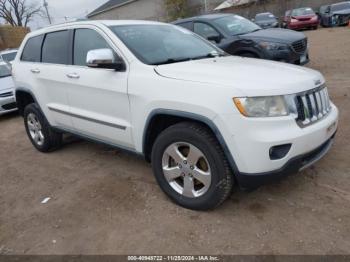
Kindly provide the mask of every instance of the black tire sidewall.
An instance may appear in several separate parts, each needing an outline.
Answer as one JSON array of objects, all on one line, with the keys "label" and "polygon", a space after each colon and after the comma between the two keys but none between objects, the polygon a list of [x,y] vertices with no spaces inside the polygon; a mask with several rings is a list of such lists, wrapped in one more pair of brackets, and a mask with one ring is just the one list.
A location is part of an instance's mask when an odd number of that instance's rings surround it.
[{"label": "black tire sidewall", "polygon": [[[166,194],[174,201],[183,207],[198,210],[202,210],[211,209],[217,206],[217,204],[222,200],[222,194],[220,185],[222,180],[226,178],[226,171],[221,157],[214,145],[189,128],[180,127],[166,130],[159,136],[154,145],[152,153],[152,163],[153,169],[157,182]],[[163,154],[169,145],[178,142],[183,142],[191,144],[195,146],[203,152],[209,163],[212,175],[211,180],[211,184],[207,192],[202,196],[195,198],[188,198],[176,192],[168,183],[163,173],[162,166],[162,162]]]},{"label": "black tire sidewall", "polygon": [[[45,118],[41,112],[41,111],[37,105],[33,103],[34,104],[27,105],[24,111],[24,123],[27,134],[31,142],[36,149],[41,152],[48,152],[50,148],[50,132],[49,128],[50,128]],[[31,114],[31,113],[35,115],[40,123],[41,124],[42,132],[44,136],[44,144],[41,146],[36,143],[31,136],[29,130],[27,122],[28,115]]]}]

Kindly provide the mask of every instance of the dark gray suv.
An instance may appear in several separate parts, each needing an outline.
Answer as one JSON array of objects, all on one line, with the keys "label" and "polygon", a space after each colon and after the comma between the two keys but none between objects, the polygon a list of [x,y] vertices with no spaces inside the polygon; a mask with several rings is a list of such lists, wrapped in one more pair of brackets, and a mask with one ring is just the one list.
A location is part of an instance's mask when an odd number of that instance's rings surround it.
[{"label": "dark gray suv", "polygon": [[294,64],[303,65],[309,62],[308,45],[307,37],[302,33],[285,29],[275,28],[264,29],[247,19],[237,15],[229,14],[213,14],[189,18],[176,21],[172,23],[181,26],[190,30],[196,33],[215,44],[220,48],[232,55],[236,55],[248,57],[259,58],[290,63]]}]

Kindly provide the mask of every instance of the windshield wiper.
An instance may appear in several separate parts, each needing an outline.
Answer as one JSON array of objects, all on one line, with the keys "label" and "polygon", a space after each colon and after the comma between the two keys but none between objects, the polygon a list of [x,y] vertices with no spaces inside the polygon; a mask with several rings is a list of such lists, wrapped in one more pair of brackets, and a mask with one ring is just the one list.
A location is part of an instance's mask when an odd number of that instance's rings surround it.
[{"label": "windshield wiper", "polygon": [[223,53],[218,53],[214,52],[216,53],[211,52],[213,53],[208,53],[207,55],[195,57],[190,60],[197,60],[209,58],[222,57],[226,55]]},{"label": "windshield wiper", "polygon": [[205,55],[196,57],[176,58],[170,58],[161,62],[154,63],[153,65],[162,65],[174,63],[189,61],[194,60],[198,60],[208,58],[212,58],[226,56],[226,54],[222,53],[212,52]]},{"label": "windshield wiper", "polygon": [[169,58],[169,59],[159,62],[152,64],[155,65],[162,65],[174,63],[189,61],[192,59],[190,58]]}]

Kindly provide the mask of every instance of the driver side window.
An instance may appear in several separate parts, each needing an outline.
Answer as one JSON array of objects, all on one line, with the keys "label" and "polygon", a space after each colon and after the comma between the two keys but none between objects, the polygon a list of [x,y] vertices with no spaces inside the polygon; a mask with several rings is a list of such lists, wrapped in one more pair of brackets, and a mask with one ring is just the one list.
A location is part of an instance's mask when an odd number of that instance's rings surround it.
[{"label": "driver side window", "polygon": [[103,37],[101,36],[95,31],[91,29],[77,29],[75,30],[74,41],[74,46],[73,65],[86,66],[86,63],[87,53],[92,50],[99,49],[104,49],[106,48],[111,49],[110,47]]},{"label": "driver side window", "polygon": [[199,35],[206,39],[207,39],[210,37],[220,37],[220,35],[217,30],[213,28],[213,27],[209,25],[204,23],[203,23],[198,22],[194,23],[194,32]]}]

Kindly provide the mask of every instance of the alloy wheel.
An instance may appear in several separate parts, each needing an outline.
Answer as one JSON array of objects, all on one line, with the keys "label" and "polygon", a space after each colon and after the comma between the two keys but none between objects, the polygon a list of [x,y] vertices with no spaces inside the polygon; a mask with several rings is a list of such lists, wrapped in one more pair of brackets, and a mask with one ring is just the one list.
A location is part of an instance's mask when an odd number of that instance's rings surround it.
[{"label": "alloy wheel", "polygon": [[204,195],[208,190],[211,184],[211,171],[209,163],[203,152],[192,144],[185,142],[181,142],[177,143],[174,143],[167,147],[163,155],[162,164],[163,173],[170,186],[178,193],[189,198],[196,198]]},{"label": "alloy wheel", "polygon": [[45,139],[45,138],[43,134],[42,127],[36,115],[32,113],[30,113],[27,118],[27,123],[29,132],[32,139],[38,146],[43,146]]}]

